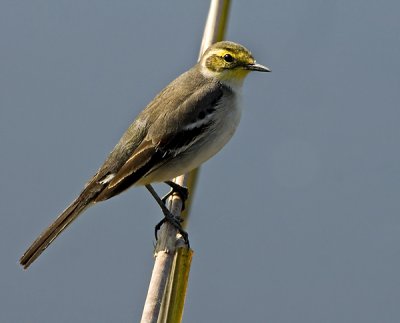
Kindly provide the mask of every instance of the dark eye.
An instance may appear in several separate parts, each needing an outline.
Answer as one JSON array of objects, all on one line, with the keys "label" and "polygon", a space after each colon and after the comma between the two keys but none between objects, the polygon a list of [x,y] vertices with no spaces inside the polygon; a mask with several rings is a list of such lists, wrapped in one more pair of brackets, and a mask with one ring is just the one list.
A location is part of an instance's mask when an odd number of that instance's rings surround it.
[{"label": "dark eye", "polygon": [[232,55],[228,54],[225,54],[224,57],[223,57],[226,62],[230,62],[229,63],[234,61],[234,57],[233,59]]}]

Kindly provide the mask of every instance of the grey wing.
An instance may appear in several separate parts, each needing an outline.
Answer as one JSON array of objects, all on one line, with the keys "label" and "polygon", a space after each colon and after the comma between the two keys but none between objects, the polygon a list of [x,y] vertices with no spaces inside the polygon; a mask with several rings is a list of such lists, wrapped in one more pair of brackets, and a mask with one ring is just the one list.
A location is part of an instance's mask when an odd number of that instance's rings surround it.
[{"label": "grey wing", "polygon": [[149,129],[147,137],[157,143],[158,149],[167,154],[177,155],[180,151],[184,151],[185,147],[188,148],[206,133],[206,129],[210,127],[213,123],[213,117],[217,109],[224,90],[220,84],[215,82],[205,84],[192,93],[187,99],[174,109],[169,109],[167,114],[163,114],[153,123]]},{"label": "grey wing", "polygon": [[148,124],[144,118],[139,115],[126,131],[96,173],[87,183],[85,188],[93,186],[101,186],[99,195],[107,187],[109,182],[127,161],[140,145],[143,141],[147,133]]},{"label": "grey wing", "polygon": [[223,89],[217,84],[208,84],[200,90],[189,93],[191,94],[182,102],[173,106],[171,101],[166,105],[166,101],[161,100],[157,100],[158,106],[152,105],[152,111],[144,110],[143,115],[149,114],[147,118],[149,125],[147,134],[140,145],[132,152],[130,156],[112,176],[108,184],[97,198],[97,201],[107,199],[119,193],[133,185],[143,178],[149,175],[177,156],[187,150],[206,133],[207,128],[211,126],[213,122],[213,115],[217,109],[218,103],[223,94]]}]

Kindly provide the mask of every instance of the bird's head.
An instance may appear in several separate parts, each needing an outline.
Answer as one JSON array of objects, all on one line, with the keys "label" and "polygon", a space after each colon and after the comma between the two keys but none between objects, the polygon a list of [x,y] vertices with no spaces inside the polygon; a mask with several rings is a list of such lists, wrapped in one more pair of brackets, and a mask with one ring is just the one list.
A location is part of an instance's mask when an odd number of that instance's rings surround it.
[{"label": "bird's head", "polygon": [[218,42],[210,46],[203,54],[200,61],[200,66],[202,74],[206,77],[214,77],[224,83],[236,83],[241,84],[248,73],[252,71],[270,72],[269,68],[260,64],[257,64],[250,51],[243,46],[233,42],[227,41],[221,41],[223,42]]}]

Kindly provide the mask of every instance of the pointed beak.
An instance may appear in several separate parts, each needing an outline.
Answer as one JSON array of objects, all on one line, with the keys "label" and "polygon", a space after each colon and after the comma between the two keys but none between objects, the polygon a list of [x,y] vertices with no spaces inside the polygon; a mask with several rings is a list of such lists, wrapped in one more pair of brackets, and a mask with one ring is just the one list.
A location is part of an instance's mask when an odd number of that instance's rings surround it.
[{"label": "pointed beak", "polygon": [[247,69],[252,71],[267,72],[271,72],[271,70],[267,67],[260,64],[254,63],[255,64],[251,64],[247,65]]}]

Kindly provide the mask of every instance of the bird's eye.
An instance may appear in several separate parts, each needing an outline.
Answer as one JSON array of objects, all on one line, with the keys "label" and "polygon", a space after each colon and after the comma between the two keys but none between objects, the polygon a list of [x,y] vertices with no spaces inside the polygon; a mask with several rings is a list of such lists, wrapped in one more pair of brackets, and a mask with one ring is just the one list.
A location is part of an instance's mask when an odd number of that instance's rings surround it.
[{"label": "bird's eye", "polygon": [[232,55],[228,54],[225,54],[223,58],[224,58],[225,61],[229,63],[232,62],[233,62],[234,58],[233,59]]}]

